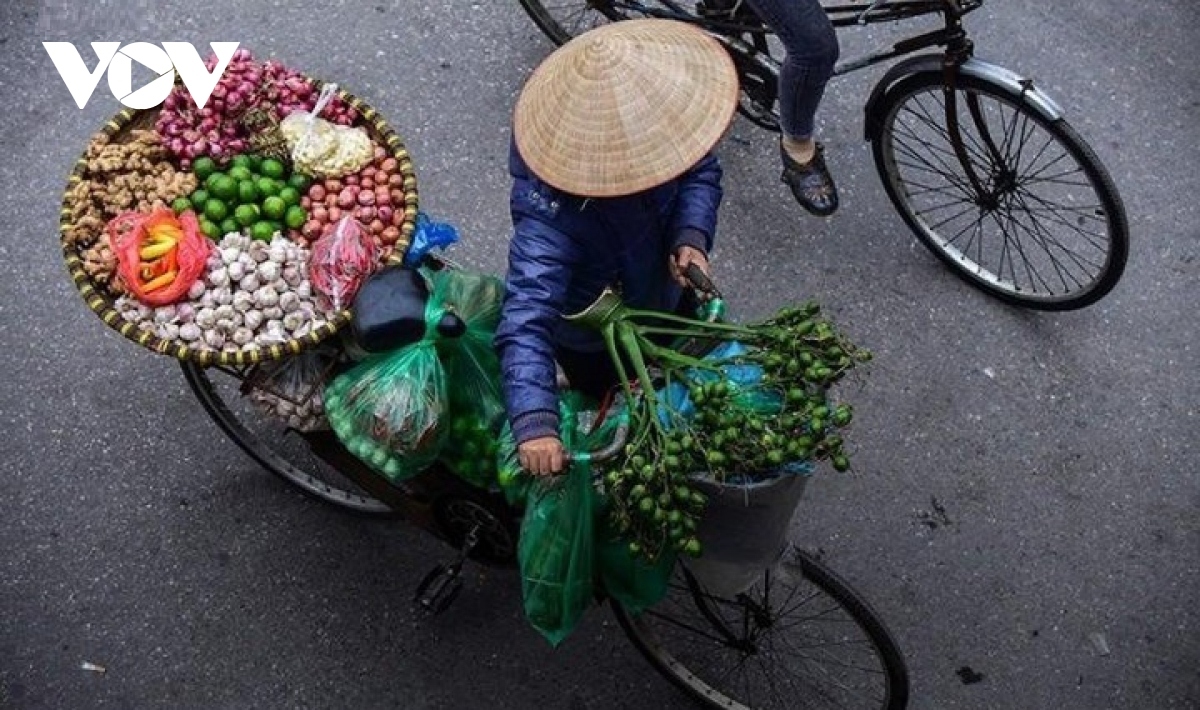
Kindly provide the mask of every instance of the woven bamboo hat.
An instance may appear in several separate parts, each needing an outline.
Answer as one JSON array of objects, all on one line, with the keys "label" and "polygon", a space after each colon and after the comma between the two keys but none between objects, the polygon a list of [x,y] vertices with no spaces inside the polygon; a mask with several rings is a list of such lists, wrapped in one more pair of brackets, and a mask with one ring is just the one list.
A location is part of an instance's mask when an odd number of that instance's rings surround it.
[{"label": "woven bamboo hat", "polygon": [[663,184],[688,170],[716,145],[728,127],[738,103],[738,76],[730,56],[717,41],[695,26],[673,20],[643,19],[615,22],[584,33],[556,50],[537,68],[524,87],[515,107],[513,131],[518,150],[530,169],[545,182],[565,192],[586,197],[613,197],[631,194]]}]

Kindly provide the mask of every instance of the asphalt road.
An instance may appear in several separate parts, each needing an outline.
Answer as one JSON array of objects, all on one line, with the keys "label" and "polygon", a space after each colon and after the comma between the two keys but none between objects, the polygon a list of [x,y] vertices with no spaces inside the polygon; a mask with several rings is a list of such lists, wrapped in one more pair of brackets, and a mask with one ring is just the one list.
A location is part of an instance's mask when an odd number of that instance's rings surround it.
[{"label": "asphalt road", "polygon": [[[87,139],[118,107],[102,86],[85,110],[76,108],[39,42],[234,40],[320,76],[334,78],[381,109],[403,133],[416,160],[424,210],[461,228],[457,258],[478,269],[500,270],[508,231],[505,159],[512,102],[523,77],[551,48],[512,0],[397,0],[305,2],[6,2],[0,12],[0,313],[0,699],[2,708],[636,708],[689,706],[632,650],[606,610],[596,610],[561,650],[551,650],[523,621],[516,575],[473,568],[468,591],[449,614],[424,622],[409,613],[411,589],[447,549],[405,526],[360,520],[309,501],[262,472],[221,435],[186,391],[176,366],[121,339],[87,310],[67,279],[55,236],[58,202],[67,172]],[[739,314],[759,314],[785,301],[816,295],[877,358],[859,391],[854,474],[820,476],[794,532],[873,601],[907,651],[916,709],[1200,708],[1200,396],[1197,285],[1200,262],[1200,23],[1192,1],[994,0],[968,20],[981,56],[1035,77],[1109,166],[1125,199],[1134,235],[1129,267],[1117,290],[1092,309],[1052,316],[1007,308],[965,287],[916,244],[885,199],[861,136],[861,104],[878,71],[834,83],[820,118],[845,206],[829,221],[806,217],[778,184],[774,140],[740,120],[721,149],[727,173],[717,271]],[[865,31],[845,40],[844,52],[873,39]]]}]

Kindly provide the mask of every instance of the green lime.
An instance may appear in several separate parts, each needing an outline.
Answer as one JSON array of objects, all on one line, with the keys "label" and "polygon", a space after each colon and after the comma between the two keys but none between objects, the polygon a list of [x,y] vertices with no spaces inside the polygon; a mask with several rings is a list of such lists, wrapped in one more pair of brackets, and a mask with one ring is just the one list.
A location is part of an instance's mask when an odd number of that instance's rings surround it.
[{"label": "green lime", "polygon": [[300,173],[293,173],[287,180],[288,184],[293,187],[302,192],[306,190],[311,185],[311,180],[306,176]]},{"label": "green lime", "polygon": [[192,208],[191,202],[185,197],[179,197],[171,203],[172,210],[178,215]]},{"label": "green lime", "polygon": [[301,197],[300,191],[294,187],[288,185],[283,187],[279,192],[279,197],[289,206],[299,205]]},{"label": "green lime", "polygon": [[206,218],[202,218],[200,221],[200,227],[202,232],[211,239],[218,240],[220,239],[222,235],[219,226]]},{"label": "green lime", "polygon": [[256,187],[263,197],[267,197],[277,195],[280,189],[279,184],[271,178],[267,177],[261,177],[256,180]]},{"label": "green lime", "polygon": [[251,235],[255,240],[270,241],[276,231],[273,223],[266,221],[261,221],[254,223],[251,229]]},{"label": "green lime", "polygon": [[250,164],[250,159],[248,155],[244,154],[239,154],[232,157],[230,163],[232,167],[244,167],[248,168]]},{"label": "green lime", "polygon": [[266,222],[270,225],[272,234],[277,232],[281,234],[285,232],[285,228],[281,222],[273,220]]},{"label": "green lime", "polygon": [[291,229],[299,229],[304,225],[307,220],[308,216],[305,210],[298,205],[291,205],[287,210],[285,214],[284,221],[287,227]]},{"label": "green lime", "polygon": [[228,216],[228,209],[222,201],[213,197],[206,202],[204,212],[205,216],[214,222],[219,222]]},{"label": "green lime", "polygon": [[238,221],[233,218],[227,218],[220,223],[220,228],[223,235],[233,233],[240,233],[241,226]]},{"label": "green lime", "polygon": [[281,197],[275,196],[270,196],[265,199],[262,204],[262,211],[265,217],[272,220],[278,220],[284,217],[288,205]]},{"label": "green lime", "polygon": [[238,196],[238,183],[232,178],[227,175],[221,174],[214,181],[210,189],[214,196],[224,200],[236,200]]},{"label": "green lime", "polygon": [[248,166],[252,172],[259,173],[263,159],[257,154],[247,154]]},{"label": "green lime", "polygon": [[216,172],[209,175],[204,181],[204,186],[209,192],[213,192],[213,187],[219,179],[226,177],[224,173]]},{"label": "green lime", "polygon": [[259,192],[255,182],[252,178],[241,181],[238,185],[238,201],[242,204],[256,204],[260,198]]},{"label": "green lime", "polygon": [[253,177],[253,175],[247,166],[241,165],[243,166],[234,165],[228,171],[228,176],[239,182],[249,180]]},{"label": "green lime", "polygon": [[192,169],[197,178],[202,181],[206,179],[217,171],[217,166],[214,160],[209,157],[205,156],[197,159],[193,164]]},{"label": "green lime", "polygon": [[234,217],[241,226],[249,227],[259,220],[260,210],[258,206],[254,204],[244,204],[237,207],[234,212]]},{"label": "green lime", "polygon": [[262,161],[259,171],[262,175],[275,179],[282,179],[285,173],[285,166],[279,161],[273,158],[269,158]]},{"label": "green lime", "polygon": [[209,193],[203,189],[198,189],[192,193],[189,199],[192,205],[197,212],[202,212],[206,203],[209,199]]}]

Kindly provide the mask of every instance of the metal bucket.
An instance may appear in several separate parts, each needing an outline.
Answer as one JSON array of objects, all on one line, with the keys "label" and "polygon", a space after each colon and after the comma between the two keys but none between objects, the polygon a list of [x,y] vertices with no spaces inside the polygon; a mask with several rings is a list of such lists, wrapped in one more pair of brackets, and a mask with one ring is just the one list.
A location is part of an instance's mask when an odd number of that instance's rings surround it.
[{"label": "metal bucket", "polygon": [[724,597],[732,597],[746,591],[761,579],[764,569],[774,566],[787,549],[790,524],[811,474],[811,470],[803,472],[788,472],[766,481],[747,484],[724,484],[698,477],[692,479],[691,485],[708,496],[709,502],[696,532],[704,550],[701,556],[687,563],[688,568],[709,593]]}]

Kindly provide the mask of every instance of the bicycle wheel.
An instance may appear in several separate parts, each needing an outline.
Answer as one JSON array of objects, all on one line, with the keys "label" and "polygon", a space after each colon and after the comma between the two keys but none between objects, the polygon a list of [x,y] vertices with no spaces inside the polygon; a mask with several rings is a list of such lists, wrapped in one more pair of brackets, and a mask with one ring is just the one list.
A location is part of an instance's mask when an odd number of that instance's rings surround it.
[{"label": "bicycle wheel", "polygon": [[542,32],[557,45],[564,44],[574,37],[598,26],[610,22],[629,18],[626,13],[617,9],[613,0],[519,0],[522,6]]},{"label": "bicycle wheel", "polygon": [[[873,142],[874,159],[886,191],[907,224],[930,250],[968,283],[1008,303],[1041,310],[1070,310],[1090,305],[1111,291],[1123,273],[1129,249],[1126,215],[1114,183],[1092,150],[1064,120],[1049,121],[1025,106],[1019,94],[1002,85],[972,76],[959,75],[954,93],[945,92],[941,72],[920,72],[899,80],[887,94],[880,130]],[[957,123],[962,150],[957,154],[951,122]]]},{"label": "bicycle wheel", "polygon": [[634,644],[660,672],[697,701],[710,708],[767,710],[774,708],[849,708],[879,710],[900,710],[907,705],[908,677],[903,657],[886,627],[865,601],[827,567],[803,551],[796,550],[773,570],[765,570],[758,584],[733,600],[710,595],[681,564],[664,600],[635,618],[614,602],[613,608],[618,620]]},{"label": "bicycle wheel", "polygon": [[183,374],[196,397],[225,434],[262,466],[309,496],[359,514],[378,516],[397,515],[391,508],[373,497],[314,453],[305,438],[287,426],[283,421],[261,411],[242,394],[243,374],[216,367],[204,368],[190,362],[181,362]]}]

